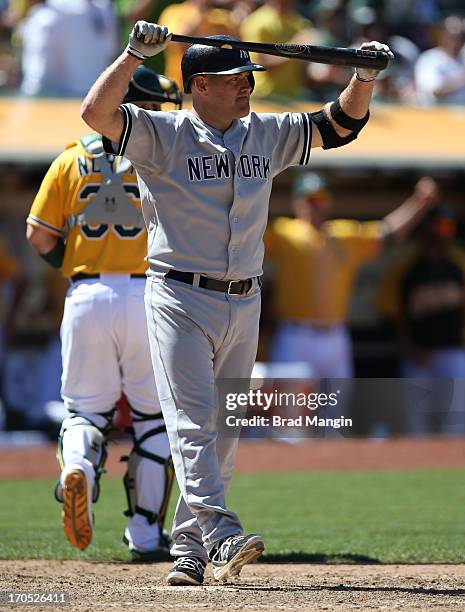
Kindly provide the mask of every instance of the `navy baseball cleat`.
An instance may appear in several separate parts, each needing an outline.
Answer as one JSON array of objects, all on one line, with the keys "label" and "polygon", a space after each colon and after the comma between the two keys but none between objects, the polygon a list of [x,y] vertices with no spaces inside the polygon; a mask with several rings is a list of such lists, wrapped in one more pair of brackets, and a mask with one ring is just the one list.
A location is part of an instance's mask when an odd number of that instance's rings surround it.
[{"label": "navy baseball cleat", "polygon": [[206,564],[202,559],[195,557],[182,556],[175,558],[173,570],[168,574],[167,579],[168,584],[175,586],[198,586],[202,584],[204,580],[204,575]]},{"label": "navy baseball cleat", "polygon": [[264,552],[264,543],[261,537],[254,534],[246,536],[232,536],[225,539],[218,544],[213,550],[211,554],[211,560],[213,568],[213,575],[215,579],[224,581],[231,577],[239,575],[243,566],[256,560]]}]

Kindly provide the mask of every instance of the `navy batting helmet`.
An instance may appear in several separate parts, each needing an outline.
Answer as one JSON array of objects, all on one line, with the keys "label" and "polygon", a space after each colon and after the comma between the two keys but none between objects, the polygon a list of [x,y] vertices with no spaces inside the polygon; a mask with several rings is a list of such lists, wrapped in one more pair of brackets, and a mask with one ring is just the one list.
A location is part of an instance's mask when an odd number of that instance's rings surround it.
[{"label": "navy batting helmet", "polygon": [[126,93],[123,102],[142,103],[163,103],[170,102],[176,104],[180,109],[182,105],[182,93],[174,81],[156,73],[152,70],[144,66],[137,67],[132,76]]},{"label": "navy batting helmet", "polygon": [[[249,78],[249,82],[253,91],[255,83],[252,73],[253,70],[262,71],[266,69],[262,66],[251,62],[249,53],[245,50],[194,44],[187,48],[182,58],[181,67],[183,79],[184,93],[191,93],[190,81],[193,77],[199,75],[215,75],[213,74],[226,75],[235,74],[243,72],[250,72]],[[217,39],[226,41],[237,40],[236,38],[225,35],[209,36],[208,38]]]}]

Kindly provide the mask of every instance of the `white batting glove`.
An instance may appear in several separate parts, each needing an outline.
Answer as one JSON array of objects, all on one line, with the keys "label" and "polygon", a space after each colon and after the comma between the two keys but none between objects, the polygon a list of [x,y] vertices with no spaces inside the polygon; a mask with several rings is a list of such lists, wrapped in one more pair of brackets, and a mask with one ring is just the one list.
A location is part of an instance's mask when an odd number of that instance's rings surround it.
[{"label": "white batting glove", "polygon": [[168,28],[153,23],[149,23],[145,21],[137,21],[129,36],[129,43],[126,49],[128,53],[142,60],[152,57],[162,52],[168,44],[172,36],[168,32]]},{"label": "white batting glove", "polygon": [[[381,52],[387,55],[389,59],[393,59],[394,55],[388,46],[377,41],[373,41],[371,42],[366,42],[361,44],[359,48],[360,50],[364,50]],[[358,79],[365,82],[369,82],[375,80],[378,75],[381,71],[380,69],[364,68],[356,68],[355,71]]]}]

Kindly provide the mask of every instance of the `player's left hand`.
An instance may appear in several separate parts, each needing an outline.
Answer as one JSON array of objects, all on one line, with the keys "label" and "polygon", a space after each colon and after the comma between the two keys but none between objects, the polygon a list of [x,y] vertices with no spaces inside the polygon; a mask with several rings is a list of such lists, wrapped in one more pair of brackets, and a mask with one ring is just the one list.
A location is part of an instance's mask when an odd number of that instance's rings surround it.
[{"label": "player's left hand", "polygon": [[[360,45],[359,49],[362,50],[381,52],[387,55],[391,61],[394,57],[394,55],[388,46],[377,41],[373,41],[369,42],[365,42]],[[378,68],[356,68],[356,72],[358,79],[367,82],[375,80],[378,75],[382,70]]]},{"label": "player's left hand", "polygon": [[167,47],[172,35],[168,32],[168,28],[154,23],[149,23],[145,21],[138,21],[131,32],[129,38],[129,43],[127,49],[129,53],[142,60],[152,57],[162,52]]}]

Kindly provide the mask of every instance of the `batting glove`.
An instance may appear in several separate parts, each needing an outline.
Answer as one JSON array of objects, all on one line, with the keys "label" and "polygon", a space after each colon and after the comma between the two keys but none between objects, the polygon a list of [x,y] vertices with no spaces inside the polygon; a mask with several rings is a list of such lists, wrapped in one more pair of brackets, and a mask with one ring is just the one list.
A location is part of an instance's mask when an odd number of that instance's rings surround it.
[{"label": "batting glove", "polygon": [[168,33],[168,28],[153,23],[149,23],[145,21],[138,21],[131,32],[129,38],[129,43],[125,51],[143,61],[160,53],[167,47],[172,35]]},{"label": "batting glove", "polygon": [[[362,43],[359,49],[364,50],[381,52],[387,55],[389,59],[393,59],[394,55],[388,46],[384,44],[380,43],[376,41]],[[356,68],[355,72],[358,80],[365,82],[369,82],[375,80],[378,75],[381,71],[381,69],[365,68]]]}]

